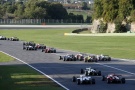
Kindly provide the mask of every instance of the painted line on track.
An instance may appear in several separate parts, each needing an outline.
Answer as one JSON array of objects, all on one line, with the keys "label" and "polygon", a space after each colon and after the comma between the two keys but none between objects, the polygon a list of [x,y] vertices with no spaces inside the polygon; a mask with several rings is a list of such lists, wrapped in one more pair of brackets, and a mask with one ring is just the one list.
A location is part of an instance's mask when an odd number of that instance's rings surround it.
[{"label": "painted line on track", "polygon": [[27,63],[22,60],[15,57],[3,51],[0,51],[1,52],[9,56],[14,58],[19,61],[27,65],[40,73],[52,80],[56,83],[62,87],[66,90],[70,90],[69,89],[54,79],[52,78],[48,75],[37,69],[31,65]]},{"label": "painted line on track", "polygon": [[101,66],[107,67],[121,71],[132,75],[135,75],[135,73],[130,72],[122,69],[117,68],[107,65],[99,63],[94,63],[96,64],[103,65]]}]

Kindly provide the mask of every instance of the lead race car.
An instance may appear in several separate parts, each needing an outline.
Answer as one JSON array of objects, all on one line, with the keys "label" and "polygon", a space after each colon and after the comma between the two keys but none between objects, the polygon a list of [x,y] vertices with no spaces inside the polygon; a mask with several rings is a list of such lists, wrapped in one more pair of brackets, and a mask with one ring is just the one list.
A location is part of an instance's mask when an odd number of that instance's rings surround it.
[{"label": "lead race car", "polygon": [[4,36],[1,36],[0,34],[0,40],[5,40],[8,39]]},{"label": "lead race car", "polygon": [[89,75],[94,76],[101,76],[101,71],[94,69],[90,67],[88,68],[84,69],[86,70],[82,69],[81,70],[81,74],[85,74],[87,76],[91,76]]},{"label": "lead race car", "polygon": [[90,76],[82,75],[81,75],[78,77],[73,76],[72,80],[73,82],[77,82],[78,85],[83,84],[95,84],[95,79]]},{"label": "lead race car", "polygon": [[108,76],[104,76],[102,77],[102,81],[107,81],[108,84],[113,83],[120,83],[125,84],[125,82],[126,82],[124,77],[121,76],[123,75],[112,74],[108,74]]}]

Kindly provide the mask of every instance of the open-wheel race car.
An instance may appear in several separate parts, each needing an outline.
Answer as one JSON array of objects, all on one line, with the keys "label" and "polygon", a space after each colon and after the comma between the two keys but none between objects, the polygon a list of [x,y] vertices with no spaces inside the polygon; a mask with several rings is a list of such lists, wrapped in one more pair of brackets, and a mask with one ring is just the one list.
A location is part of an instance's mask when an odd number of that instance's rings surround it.
[{"label": "open-wheel race car", "polygon": [[97,57],[94,55],[88,55],[84,57],[84,62],[97,62]]},{"label": "open-wheel race car", "polygon": [[84,69],[86,70],[82,69],[81,70],[81,74],[85,74],[87,76],[101,76],[101,71],[94,69],[90,67],[88,68]]},{"label": "open-wheel race car", "polygon": [[68,55],[60,56],[59,60],[68,61],[76,61],[76,59],[75,55],[71,54],[66,54]]},{"label": "open-wheel race car", "polygon": [[38,49],[34,46],[28,45],[24,45],[23,48],[23,50],[36,50]]},{"label": "open-wheel race car", "polygon": [[108,84],[113,83],[120,83],[125,84],[125,82],[126,82],[124,77],[121,76],[123,75],[112,74],[108,74],[108,76],[104,76],[102,77],[102,81],[107,81]]},{"label": "open-wheel race car", "polygon": [[36,44],[35,48],[36,47],[38,49],[46,49],[46,46],[43,44]]},{"label": "open-wheel race car", "polygon": [[56,49],[54,48],[46,48],[41,50],[43,51],[41,52],[50,53],[56,53]]},{"label": "open-wheel race car", "polygon": [[8,39],[4,36],[1,36],[0,34],[0,40],[6,40]]},{"label": "open-wheel race car", "polygon": [[98,61],[111,61],[111,57],[109,55],[105,55],[101,54],[101,55],[98,56],[97,54],[97,57]]},{"label": "open-wheel race car", "polygon": [[19,38],[15,37],[10,37],[12,38],[8,38],[8,40],[13,41],[19,41]]},{"label": "open-wheel race car", "polygon": [[23,42],[23,45],[29,46],[27,45],[34,46],[37,44],[33,42],[35,41],[31,41],[27,42]]},{"label": "open-wheel race car", "polygon": [[76,60],[81,61],[85,60],[84,59],[84,54],[78,53],[80,54],[76,54],[76,56],[75,54]]},{"label": "open-wheel race car", "polygon": [[73,76],[72,80],[73,82],[77,82],[78,85],[83,84],[95,84],[95,79],[90,76],[82,75],[81,75],[78,77]]}]

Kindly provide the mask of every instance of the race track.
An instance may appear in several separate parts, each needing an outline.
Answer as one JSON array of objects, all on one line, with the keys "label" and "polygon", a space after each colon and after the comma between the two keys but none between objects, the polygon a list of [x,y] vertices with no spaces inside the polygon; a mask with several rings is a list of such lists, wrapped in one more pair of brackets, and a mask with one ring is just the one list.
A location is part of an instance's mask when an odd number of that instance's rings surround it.
[{"label": "race track", "polygon": [[[0,51],[2,51],[11,55],[29,64],[35,68],[48,75],[70,90],[121,90],[135,90],[135,61],[118,60],[114,59],[111,61],[107,62],[89,63],[85,63],[82,61],[65,61],[67,62],[61,61],[59,59],[59,55],[63,55],[71,53],[72,54],[77,54],[78,52],[71,51],[67,50],[57,49],[57,53],[52,54],[48,53],[44,53],[39,50],[37,51],[26,51],[22,49],[22,41],[2,41],[1,39],[0,44]],[[102,77],[100,76],[94,76],[92,77],[96,79],[96,84],[94,85],[77,85],[77,83],[72,82],[72,76],[76,76],[80,75],[80,69],[83,68],[87,68],[85,67],[90,67],[95,68],[102,71],[102,75],[106,75],[110,73],[114,73],[123,75],[126,79],[126,83],[124,84],[108,84],[105,82],[101,81]]]}]

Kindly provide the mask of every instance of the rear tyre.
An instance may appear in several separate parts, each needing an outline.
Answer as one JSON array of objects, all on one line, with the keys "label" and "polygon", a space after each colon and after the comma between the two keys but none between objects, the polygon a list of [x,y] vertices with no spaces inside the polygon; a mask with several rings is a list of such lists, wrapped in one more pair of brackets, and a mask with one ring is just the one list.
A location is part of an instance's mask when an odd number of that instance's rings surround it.
[{"label": "rear tyre", "polygon": [[102,81],[105,81],[106,77],[105,79],[105,76],[102,76]]},{"label": "rear tyre", "polygon": [[121,81],[122,84],[125,84],[125,78],[122,78]]},{"label": "rear tyre", "polygon": [[92,79],[92,84],[95,84],[95,79]]},{"label": "rear tyre", "polygon": [[78,85],[80,85],[80,79],[78,79],[77,82]]},{"label": "rear tyre", "polygon": [[107,79],[107,83],[110,84],[110,79]]},{"label": "rear tyre", "polygon": [[99,71],[98,74],[98,76],[101,76],[101,71]]},{"label": "rear tyre", "polygon": [[85,71],[85,75],[88,76],[88,71]]},{"label": "rear tyre", "polygon": [[82,70],[81,68],[81,74],[85,73],[84,72],[83,68]]},{"label": "rear tyre", "polygon": [[75,82],[76,82],[76,78],[77,77],[73,76],[72,81]]}]

